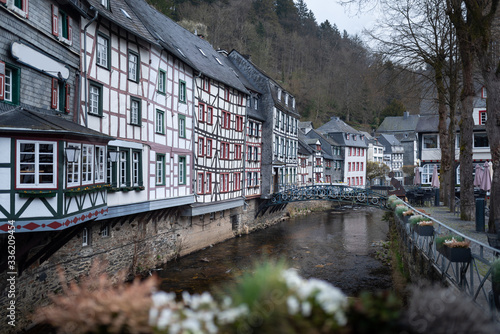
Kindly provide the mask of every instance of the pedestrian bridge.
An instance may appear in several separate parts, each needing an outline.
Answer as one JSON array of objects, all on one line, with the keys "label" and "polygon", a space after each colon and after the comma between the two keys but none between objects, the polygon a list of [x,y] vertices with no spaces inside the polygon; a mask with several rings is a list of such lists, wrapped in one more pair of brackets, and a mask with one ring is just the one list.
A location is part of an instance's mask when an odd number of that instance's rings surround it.
[{"label": "pedestrian bridge", "polygon": [[265,213],[269,207],[273,207],[277,209],[281,208],[292,202],[319,200],[324,200],[340,202],[353,205],[359,205],[370,206],[385,209],[387,204],[387,194],[369,189],[340,185],[316,185],[299,187],[295,186],[289,187],[283,187],[280,191],[273,194],[261,204],[257,212],[256,217],[261,213]]}]

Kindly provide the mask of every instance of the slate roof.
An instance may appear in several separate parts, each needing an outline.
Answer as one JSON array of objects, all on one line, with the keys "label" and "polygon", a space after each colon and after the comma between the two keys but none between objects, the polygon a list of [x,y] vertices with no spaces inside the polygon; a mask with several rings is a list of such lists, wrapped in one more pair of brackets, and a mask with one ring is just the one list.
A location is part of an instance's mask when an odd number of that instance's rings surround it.
[{"label": "slate roof", "polygon": [[356,130],[337,117],[332,117],[329,122],[328,122],[324,124],[320,127],[317,130],[323,133],[341,133],[360,134],[360,132]]},{"label": "slate roof", "polygon": [[[321,144],[321,148],[323,152],[324,157],[328,157],[328,159],[332,159],[333,160],[334,155],[332,150],[332,146],[343,146],[339,144],[333,139],[325,136],[318,131],[314,129],[311,129],[305,136],[308,138],[316,138],[320,140]],[[299,133],[303,131],[301,130],[300,129]]]},{"label": "slate roof", "polygon": [[385,148],[384,154],[385,153],[392,153],[393,151],[392,147],[398,146],[402,146],[400,141],[393,135],[389,134],[381,134],[377,139],[379,140],[380,144],[384,146]]},{"label": "slate roof", "polygon": [[157,45],[156,38],[152,36],[139,18],[130,7],[129,4],[133,7],[135,4],[136,0],[128,4],[125,0],[115,0],[109,1],[110,8],[108,9],[102,6],[100,0],[87,0],[90,5],[99,13],[99,17],[103,17],[109,20],[144,40]]},{"label": "slate roof", "polygon": [[75,123],[60,116],[41,113],[28,110],[21,107],[19,107],[0,114],[0,131],[4,132],[20,132],[25,133],[27,130],[34,133],[51,133],[59,135],[65,135],[74,137],[95,138],[101,140],[108,141],[114,139],[114,138]]},{"label": "slate roof", "polygon": [[155,9],[143,0],[121,0],[127,2],[148,29],[150,33],[158,39],[160,45],[197,71],[211,78],[221,82],[240,91],[249,94],[244,85],[236,75],[229,63],[226,57],[220,54],[205,40],[195,35],[178,24]]},{"label": "slate roof", "polygon": [[415,131],[420,117],[420,115],[404,115],[406,116],[401,116],[385,117],[385,118],[377,130],[378,133],[399,132],[408,132]]},{"label": "slate roof", "polygon": [[[368,147],[363,138],[361,139],[362,134],[360,131],[356,130],[347,124],[337,117],[332,117],[330,121],[326,123],[317,129],[317,131],[338,143],[340,147],[341,146],[362,147]],[[346,134],[349,134],[349,138],[348,140]]]}]

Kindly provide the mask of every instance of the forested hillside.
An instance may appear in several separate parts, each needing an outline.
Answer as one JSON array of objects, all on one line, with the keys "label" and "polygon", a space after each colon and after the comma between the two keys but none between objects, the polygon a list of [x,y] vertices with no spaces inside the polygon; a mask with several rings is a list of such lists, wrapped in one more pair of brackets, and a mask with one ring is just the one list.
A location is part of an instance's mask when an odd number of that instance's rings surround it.
[{"label": "forested hillside", "polygon": [[419,94],[413,75],[395,66],[367,48],[358,36],[349,36],[345,31],[340,33],[334,22],[327,21],[318,23],[304,1],[282,0],[148,0],[158,9],[188,29],[204,35],[214,48],[230,51],[236,48],[240,53],[250,55],[253,62],[296,96],[299,110],[304,120],[311,120],[317,126],[329,120],[330,116],[339,116],[351,125],[368,130],[377,127],[385,116],[400,115],[406,110],[418,114]]}]

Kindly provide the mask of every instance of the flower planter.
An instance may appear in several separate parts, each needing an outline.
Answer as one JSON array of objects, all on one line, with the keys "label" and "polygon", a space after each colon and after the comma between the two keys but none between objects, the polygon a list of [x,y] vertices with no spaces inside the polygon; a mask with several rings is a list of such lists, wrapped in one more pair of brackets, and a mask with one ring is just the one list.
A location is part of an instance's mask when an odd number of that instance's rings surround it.
[{"label": "flower planter", "polygon": [[443,255],[451,262],[470,262],[471,258],[471,249],[469,248],[457,247],[450,247],[444,246],[444,253]]},{"label": "flower planter", "polygon": [[423,236],[432,236],[434,233],[434,227],[431,225],[416,225],[415,230],[418,235]]},{"label": "flower planter", "polygon": [[492,248],[500,249],[500,234],[498,234],[486,233],[488,240],[489,246],[494,247]]},{"label": "flower planter", "polygon": [[52,191],[48,192],[20,192],[18,193],[20,198],[48,198],[55,197],[57,193],[55,191]]}]

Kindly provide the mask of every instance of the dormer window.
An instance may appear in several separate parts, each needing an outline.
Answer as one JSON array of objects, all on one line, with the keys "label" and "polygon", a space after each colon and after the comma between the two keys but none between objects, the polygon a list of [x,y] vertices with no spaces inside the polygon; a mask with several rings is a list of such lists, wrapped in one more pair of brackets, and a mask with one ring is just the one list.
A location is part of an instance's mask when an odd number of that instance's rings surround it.
[{"label": "dormer window", "polygon": [[487,91],[485,87],[482,87],[481,90],[481,98],[486,99],[487,97]]},{"label": "dormer window", "polygon": [[285,94],[285,104],[288,105],[288,94],[285,93],[284,96]]},{"label": "dormer window", "polygon": [[346,139],[349,140],[350,140],[350,134],[346,133]]},{"label": "dormer window", "polygon": [[282,93],[281,89],[278,88],[278,94],[277,92],[278,100],[281,100],[281,93]]},{"label": "dormer window", "polygon": [[353,140],[356,141],[357,139],[357,135],[353,135]]},{"label": "dormer window", "polygon": [[107,9],[109,9],[109,0],[101,0],[101,5]]}]

